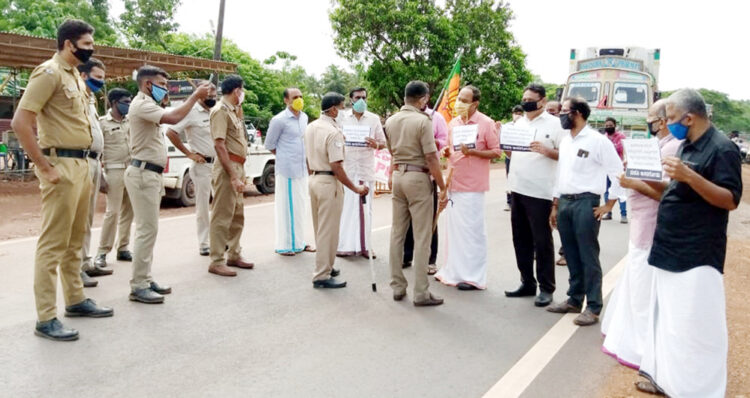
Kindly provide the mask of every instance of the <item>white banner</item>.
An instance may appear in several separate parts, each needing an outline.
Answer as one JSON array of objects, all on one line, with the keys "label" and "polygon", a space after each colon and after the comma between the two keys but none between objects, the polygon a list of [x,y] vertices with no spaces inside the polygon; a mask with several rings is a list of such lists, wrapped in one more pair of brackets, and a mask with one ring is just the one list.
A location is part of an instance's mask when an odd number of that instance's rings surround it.
[{"label": "white banner", "polygon": [[392,157],[391,153],[386,149],[375,151],[375,163],[374,167],[375,173],[375,181],[382,183],[387,183],[390,175],[390,165]]}]

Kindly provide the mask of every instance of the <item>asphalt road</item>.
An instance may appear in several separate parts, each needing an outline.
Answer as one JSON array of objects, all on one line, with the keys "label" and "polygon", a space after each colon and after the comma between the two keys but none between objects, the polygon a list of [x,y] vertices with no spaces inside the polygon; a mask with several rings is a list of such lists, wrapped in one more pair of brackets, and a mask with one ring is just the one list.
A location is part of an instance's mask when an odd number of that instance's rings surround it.
[{"label": "asphalt road", "polygon": [[[99,287],[85,290],[90,297],[116,310],[113,319],[60,319],[81,332],[81,340],[68,343],[53,342],[33,336],[35,314],[32,285],[35,238],[0,242],[0,397],[34,397],[54,394],[64,397],[141,397],[164,396],[201,397],[481,397],[562,318],[533,306],[533,299],[507,299],[502,292],[519,284],[512,243],[509,212],[503,212],[505,179],[504,170],[493,170],[486,206],[489,257],[488,290],[463,293],[431,279],[431,291],[447,300],[443,307],[417,308],[411,304],[411,285],[406,301],[394,302],[391,298],[387,260],[390,218],[390,196],[375,199],[374,238],[378,292],[372,294],[367,259],[336,260],[349,287],[330,291],[312,289],[311,281],[314,253],[284,258],[273,253],[273,204],[250,205],[245,212],[246,225],[242,240],[245,256],[257,264],[253,271],[240,270],[237,278],[223,278],[207,273],[208,259],[198,255],[193,215],[162,219],[155,249],[153,275],[158,282],[172,285],[173,292],[163,305],[145,305],[128,301],[130,270],[129,263],[113,263],[114,275],[99,278]],[[599,327],[579,328],[551,361],[538,367],[539,374],[524,392],[523,397],[592,397],[615,362],[600,353]],[[604,274],[623,258],[627,249],[627,226],[610,220],[603,225],[600,236]],[[566,267],[556,267],[557,284],[556,300],[563,299],[568,284]],[[307,223],[306,239],[313,240],[311,222]],[[58,293],[59,314],[63,313],[62,295]],[[406,277],[414,281],[411,268]],[[99,229],[92,238],[98,243]]]}]

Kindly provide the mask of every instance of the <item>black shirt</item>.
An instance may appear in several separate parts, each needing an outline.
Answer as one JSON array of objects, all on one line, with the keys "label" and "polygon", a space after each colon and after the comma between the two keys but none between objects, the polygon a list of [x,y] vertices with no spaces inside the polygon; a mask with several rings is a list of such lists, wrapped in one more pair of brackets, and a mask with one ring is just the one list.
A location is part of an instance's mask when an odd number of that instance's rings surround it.
[{"label": "black shirt", "polygon": [[[699,266],[712,266],[722,273],[726,254],[728,217],[729,211],[711,205],[687,184],[673,180],[669,184],[661,200],[658,211],[656,230],[648,264],[668,271],[683,272]],[[692,143],[685,140],[676,154],[685,164],[711,182],[730,191],[735,204],[739,204],[742,191],[741,168],[741,157],[737,146],[712,126],[696,142]]]}]

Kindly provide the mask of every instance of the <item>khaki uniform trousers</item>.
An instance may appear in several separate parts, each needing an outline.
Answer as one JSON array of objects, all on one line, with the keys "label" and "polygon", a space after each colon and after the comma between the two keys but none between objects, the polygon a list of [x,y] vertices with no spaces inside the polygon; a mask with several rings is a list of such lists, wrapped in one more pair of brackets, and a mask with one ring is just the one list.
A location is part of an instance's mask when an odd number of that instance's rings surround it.
[{"label": "khaki uniform trousers", "polygon": [[408,285],[402,269],[404,244],[410,220],[413,226],[414,246],[414,270],[415,276],[414,301],[421,301],[429,298],[427,268],[432,234],[433,216],[433,187],[428,174],[421,172],[406,172],[402,170],[394,170],[392,178],[393,191],[392,202],[392,225],[390,247],[391,287],[395,293],[405,293]]},{"label": "khaki uniform trousers", "polygon": [[116,232],[118,233],[117,252],[127,250],[130,242],[130,236],[131,226],[134,216],[129,196],[125,186],[124,176],[126,168],[120,169],[106,169],[106,180],[108,185],[106,210],[103,222],[98,252],[99,255],[109,253],[113,248]]},{"label": "khaki uniform trousers", "polygon": [[336,256],[339,239],[340,222],[344,201],[343,185],[333,176],[327,175],[312,175],[309,181],[309,187],[316,244],[317,248],[313,281],[329,279]]},{"label": "khaki uniform trousers", "polygon": [[[235,191],[232,187],[231,180],[219,161],[214,163],[212,174],[212,187],[214,191],[214,197],[211,204],[210,225],[210,247],[211,265],[225,265],[225,251],[229,260],[238,260],[241,256],[240,238],[244,227],[244,207],[243,194]],[[243,165],[236,162],[230,161],[235,174],[243,181],[245,176]]]},{"label": "khaki uniform trousers", "polygon": [[199,248],[209,248],[210,211],[210,199],[212,187],[212,164],[204,163],[199,163],[193,162],[189,170],[190,177],[193,182],[195,190],[195,197],[197,232],[199,244]]},{"label": "khaki uniform trousers", "polygon": [[81,250],[88,214],[92,183],[86,159],[60,158],[51,155],[48,159],[60,176],[60,181],[56,184],[52,184],[42,178],[37,168],[35,172],[39,180],[42,200],[42,225],[37,244],[35,260],[34,289],[38,320],[44,322],[57,317],[56,301],[57,271],[59,265],[63,293],[66,305],[78,304],[85,299],[80,273]]},{"label": "khaki uniform trousers", "polygon": [[131,165],[125,170],[125,185],[130,198],[133,209],[136,227],[133,252],[133,274],[130,283],[132,290],[149,288],[152,281],[151,270],[153,259],[153,251],[158,231],[159,213],[161,198],[164,192],[163,179],[161,174],[148,170],[137,168]]},{"label": "khaki uniform trousers", "polygon": [[99,160],[88,158],[87,159],[89,170],[89,174],[92,180],[92,184],[91,193],[89,197],[89,209],[82,246],[81,263],[81,268],[84,272],[93,269],[92,258],[92,254],[90,250],[91,244],[91,230],[95,213],[98,196],[101,180],[101,164]]}]

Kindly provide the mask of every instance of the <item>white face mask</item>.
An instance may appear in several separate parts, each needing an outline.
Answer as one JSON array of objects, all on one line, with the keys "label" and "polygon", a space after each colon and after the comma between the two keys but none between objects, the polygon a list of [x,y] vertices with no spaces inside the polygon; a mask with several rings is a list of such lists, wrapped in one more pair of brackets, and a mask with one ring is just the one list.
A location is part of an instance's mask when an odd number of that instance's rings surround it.
[{"label": "white face mask", "polygon": [[238,105],[242,105],[243,101],[244,103],[245,93],[243,88],[240,92],[238,100],[239,100]]}]

